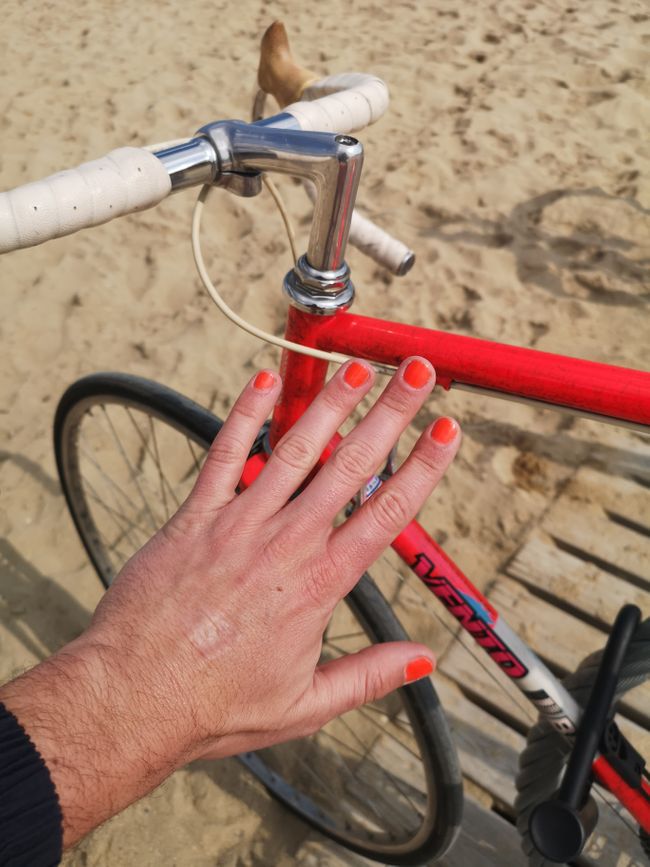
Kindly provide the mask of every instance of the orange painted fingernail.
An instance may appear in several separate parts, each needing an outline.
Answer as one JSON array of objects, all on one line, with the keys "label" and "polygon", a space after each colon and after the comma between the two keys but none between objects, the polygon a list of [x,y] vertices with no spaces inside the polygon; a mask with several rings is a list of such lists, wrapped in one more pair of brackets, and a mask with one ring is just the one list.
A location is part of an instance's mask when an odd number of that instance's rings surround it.
[{"label": "orange painted fingernail", "polygon": [[370,372],[367,367],[357,362],[351,362],[344,373],[344,381],[353,388],[358,388],[365,384],[370,379]]},{"label": "orange painted fingernail", "polygon": [[407,384],[416,389],[421,388],[431,380],[431,371],[429,367],[417,359],[413,359],[404,370],[403,377]]},{"label": "orange painted fingernail", "polygon": [[437,419],[431,431],[431,438],[436,442],[442,445],[450,443],[456,436],[458,429],[458,425],[456,421],[447,417],[442,417]]},{"label": "orange painted fingernail", "polygon": [[269,390],[275,383],[275,376],[271,373],[267,371],[261,371],[256,376],[253,382],[254,388],[258,390]]},{"label": "orange painted fingernail", "polygon": [[434,666],[431,660],[426,657],[419,657],[407,663],[404,673],[404,682],[409,683],[418,680],[431,674],[434,670]]}]

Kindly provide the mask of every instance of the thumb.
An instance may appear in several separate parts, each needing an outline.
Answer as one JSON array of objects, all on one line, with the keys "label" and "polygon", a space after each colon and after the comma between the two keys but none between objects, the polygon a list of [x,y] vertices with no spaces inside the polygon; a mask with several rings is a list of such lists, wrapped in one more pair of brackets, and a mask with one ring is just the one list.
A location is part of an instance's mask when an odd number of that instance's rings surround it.
[{"label": "thumb", "polygon": [[435,659],[431,650],[422,644],[401,641],[376,644],[357,652],[324,664],[316,669],[312,699],[316,706],[316,714],[325,722],[363,704],[382,698],[392,691],[404,685],[427,676],[435,670]]}]

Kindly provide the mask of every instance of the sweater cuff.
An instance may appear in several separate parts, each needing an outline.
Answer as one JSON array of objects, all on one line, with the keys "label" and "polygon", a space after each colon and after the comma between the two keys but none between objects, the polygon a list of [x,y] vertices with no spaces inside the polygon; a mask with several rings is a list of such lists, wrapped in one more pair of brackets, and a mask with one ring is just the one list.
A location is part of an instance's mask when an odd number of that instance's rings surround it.
[{"label": "sweater cuff", "polygon": [[62,856],[62,814],[57,794],[46,765],[32,741],[13,715],[0,702],[0,866],[10,867],[53,867],[59,863]]}]

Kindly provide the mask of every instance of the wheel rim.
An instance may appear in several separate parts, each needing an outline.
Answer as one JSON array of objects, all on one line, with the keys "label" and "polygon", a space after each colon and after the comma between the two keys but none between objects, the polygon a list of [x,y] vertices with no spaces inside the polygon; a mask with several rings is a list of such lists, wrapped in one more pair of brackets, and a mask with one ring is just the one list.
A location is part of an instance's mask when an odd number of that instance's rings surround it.
[{"label": "wheel rim", "polygon": [[[395,858],[415,850],[431,836],[435,814],[431,765],[423,756],[411,724],[412,712],[409,687],[333,721],[313,737],[238,757],[256,777],[291,809],[350,848],[372,857]],[[110,394],[89,396],[75,403],[64,419],[58,439],[59,464],[66,496],[83,542],[100,577],[108,586],[124,563],[169,517],[190,491],[207,445],[203,438],[160,412],[133,399]],[[361,649],[370,639],[350,605],[341,603],[324,637],[323,660]]]}]

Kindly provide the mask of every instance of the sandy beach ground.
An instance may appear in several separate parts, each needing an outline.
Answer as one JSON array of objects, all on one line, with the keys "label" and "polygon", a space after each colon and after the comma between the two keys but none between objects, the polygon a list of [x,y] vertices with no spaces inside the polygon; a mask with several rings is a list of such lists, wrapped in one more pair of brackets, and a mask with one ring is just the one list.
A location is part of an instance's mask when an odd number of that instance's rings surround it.
[{"label": "sandy beach ground", "polygon": [[[0,188],[5,190],[128,144],[141,145],[185,136],[212,119],[248,117],[254,91],[259,39],[274,18],[286,20],[299,59],[319,72],[372,71],[388,81],[393,99],[388,115],[362,136],[367,151],[360,196],[362,210],[414,247],[419,261],[407,278],[393,278],[355,252],[350,253],[360,312],[650,370],[650,107],[650,13],[644,0],[595,0],[589,4],[556,0],[462,3],[450,0],[310,4],[257,2],[66,0],[47,3],[4,1],[0,34]],[[157,209],[0,259],[2,372],[0,383],[0,677],[6,680],[80,633],[100,595],[59,493],[51,442],[52,419],[58,396],[77,376],[97,370],[123,370],[161,380],[223,415],[255,367],[277,363],[277,353],[222,320],[198,284],[189,243],[192,192],[172,197]],[[614,474],[630,471],[648,478],[648,445],[637,434],[470,394],[439,392],[405,439],[405,449],[434,412],[455,413],[466,433],[461,455],[425,509],[424,522],[478,584],[485,587],[578,467],[588,462]],[[234,865],[349,864],[355,860],[333,849],[321,850],[319,840],[277,806],[231,761],[181,771],[150,797],[97,831],[67,858],[68,865]],[[238,312],[271,331],[281,328],[285,307],[278,283],[292,262],[280,222],[267,195],[247,201],[223,195],[212,199],[206,225],[206,256],[228,300]],[[444,650],[444,639],[417,605],[404,618],[411,634]],[[282,185],[305,247],[309,207],[301,192],[285,181]]]}]

